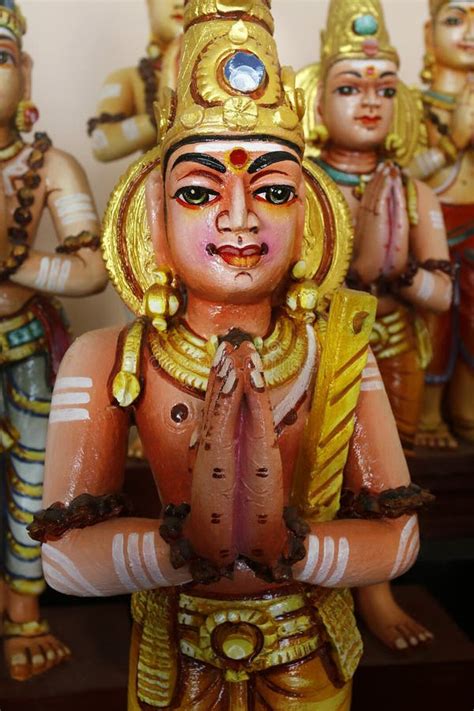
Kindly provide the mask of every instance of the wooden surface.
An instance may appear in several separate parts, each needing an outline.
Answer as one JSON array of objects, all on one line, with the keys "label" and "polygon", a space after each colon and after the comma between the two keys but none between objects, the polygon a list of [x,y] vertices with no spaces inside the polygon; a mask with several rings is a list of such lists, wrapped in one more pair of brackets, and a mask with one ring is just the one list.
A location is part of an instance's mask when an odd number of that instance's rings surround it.
[{"label": "wooden surface", "polygon": [[[0,678],[0,711],[126,711],[127,660],[129,633],[129,617],[127,600],[118,601],[92,602],[52,608],[45,611],[54,629],[71,647],[74,653],[74,660],[48,674],[23,683],[7,680],[3,668]],[[401,586],[396,590],[400,600],[411,612],[422,614],[424,620],[436,634],[436,642],[424,649],[402,654],[389,651],[365,633],[365,656],[356,677],[353,707],[351,711],[439,711],[472,709],[472,699],[465,705],[472,691],[472,680],[474,673],[474,646],[433,598],[420,587]]]}]

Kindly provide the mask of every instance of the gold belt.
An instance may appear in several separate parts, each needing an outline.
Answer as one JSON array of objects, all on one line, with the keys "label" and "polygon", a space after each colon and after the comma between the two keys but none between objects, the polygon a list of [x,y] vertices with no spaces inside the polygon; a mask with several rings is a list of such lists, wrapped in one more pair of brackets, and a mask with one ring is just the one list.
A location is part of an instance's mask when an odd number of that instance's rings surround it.
[{"label": "gold belt", "polygon": [[215,600],[188,595],[181,593],[178,599],[178,621],[181,652],[187,656],[224,670],[227,681],[242,681],[248,679],[250,674],[279,665],[295,662],[314,652],[322,643],[320,633],[306,595],[302,593],[261,599]]},{"label": "gold belt", "polygon": [[132,595],[132,617],[141,629],[137,652],[136,690],[137,698],[154,708],[166,708],[171,704],[179,679],[180,654],[221,669],[227,682],[246,681],[252,673],[303,659],[328,642],[341,682],[345,683],[352,678],[362,653],[362,642],[356,626],[350,591],[341,589],[330,590],[306,585],[303,590],[294,594],[268,594],[257,598],[225,600],[204,598],[165,589],[139,592]]},{"label": "gold belt", "polygon": [[400,308],[387,315],[376,319],[370,339],[370,344],[377,360],[391,358],[402,354],[416,347],[413,319],[411,312],[406,309]]},{"label": "gold belt", "polygon": [[[46,344],[43,330],[39,323],[37,318],[32,311],[26,310],[25,312],[12,317],[0,318],[0,366],[9,363],[18,361],[28,357],[39,351],[44,350]],[[32,328],[31,333],[24,333],[24,337],[20,339],[21,331],[25,331],[28,327]]]}]

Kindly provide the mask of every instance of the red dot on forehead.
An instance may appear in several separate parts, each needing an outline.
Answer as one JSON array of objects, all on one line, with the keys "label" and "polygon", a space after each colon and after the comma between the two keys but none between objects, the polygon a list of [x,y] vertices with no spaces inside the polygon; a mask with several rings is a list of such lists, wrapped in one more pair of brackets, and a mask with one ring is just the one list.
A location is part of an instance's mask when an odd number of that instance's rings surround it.
[{"label": "red dot on forehead", "polygon": [[232,150],[230,154],[230,161],[232,165],[238,168],[244,167],[248,161],[248,152],[241,148],[237,148]]}]

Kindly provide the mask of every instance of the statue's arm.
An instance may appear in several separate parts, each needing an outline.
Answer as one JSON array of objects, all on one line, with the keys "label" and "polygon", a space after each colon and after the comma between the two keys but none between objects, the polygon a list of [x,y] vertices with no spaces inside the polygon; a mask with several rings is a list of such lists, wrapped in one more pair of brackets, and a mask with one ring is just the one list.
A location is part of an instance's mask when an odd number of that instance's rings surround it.
[{"label": "statue's arm", "polygon": [[100,292],[104,289],[107,283],[107,275],[100,248],[101,226],[87,177],[83,169],[73,157],[59,150],[51,148],[45,156],[44,179],[46,183],[46,205],[52,217],[55,232],[59,245],[55,254],[31,249],[28,258],[11,278],[13,282],[42,292],[66,296],[84,296]]},{"label": "statue's arm", "polygon": [[415,185],[418,198],[418,224],[410,228],[410,253],[420,266],[411,285],[400,289],[400,293],[403,298],[417,306],[438,313],[448,310],[451,304],[452,296],[452,278],[442,268],[447,269],[450,257],[448,247],[446,231],[440,204],[434,192],[426,184],[416,181]]},{"label": "statue's arm", "polygon": [[121,494],[126,458],[129,422],[129,414],[114,403],[110,390],[110,376],[114,363],[119,333],[115,328],[87,334],[76,341],[63,360],[54,390],[48,439],[43,503],[45,511],[38,516],[32,528],[32,534],[43,542],[42,555],[45,579],[54,588],[64,593],[82,596],[109,596],[182,583],[188,578],[186,571],[175,572],[169,562],[169,548],[159,535],[160,521],[121,516]]},{"label": "statue's arm", "polygon": [[141,81],[137,74],[137,68],[118,70],[108,77],[101,90],[101,97],[97,107],[96,116],[89,121],[88,132],[91,138],[93,152],[96,159],[105,162],[116,160],[125,157],[138,151],[152,147],[156,141],[156,127],[153,126],[148,113],[138,114],[136,104],[133,87],[134,74],[136,82]]},{"label": "statue's arm", "polygon": [[[362,519],[340,519],[324,523],[312,524],[310,536],[306,543],[307,555],[295,571],[295,576],[300,580],[325,587],[355,587],[368,585],[397,577],[413,565],[419,550],[419,539],[417,515],[410,513],[396,518]],[[394,419],[375,359],[371,356],[363,377],[362,390],[356,412],[356,426],[346,467],[344,485],[356,495],[363,489],[374,495],[387,491],[409,486],[410,480],[407,465],[403,454]]]}]

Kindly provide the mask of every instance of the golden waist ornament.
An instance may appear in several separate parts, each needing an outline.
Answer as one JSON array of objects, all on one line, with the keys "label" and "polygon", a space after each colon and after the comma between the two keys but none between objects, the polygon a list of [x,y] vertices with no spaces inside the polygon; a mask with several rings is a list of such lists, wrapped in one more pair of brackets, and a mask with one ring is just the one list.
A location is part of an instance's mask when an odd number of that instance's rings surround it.
[{"label": "golden waist ornament", "polygon": [[415,315],[407,308],[400,307],[391,313],[376,319],[370,339],[370,344],[377,360],[389,359],[403,354],[416,348],[420,362],[420,367],[426,368],[431,360],[432,356],[432,349],[429,334],[423,320]]},{"label": "golden waist ornament", "polygon": [[324,645],[328,645],[336,664],[341,682],[346,682],[352,678],[362,653],[362,642],[355,623],[351,593],[343,588],[332,590],[302,585],[299,592],[287,594],[278,591],[252,598],[213,599],[165,590],[143,591],[132,596],[132,618],[141,627],[136,684],[137,698],[154,708],[165,708],[172,703],[179,675],[179,656],[176,650],[177,644],[182,655],[222,670],[228,683],[237,683],[247,681],[252,674],[305,659]]}]

